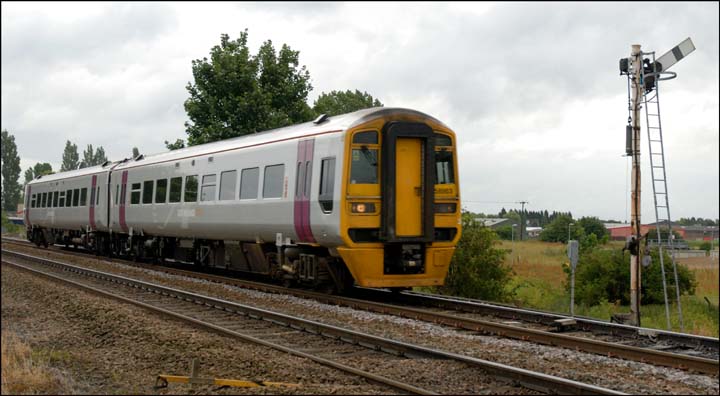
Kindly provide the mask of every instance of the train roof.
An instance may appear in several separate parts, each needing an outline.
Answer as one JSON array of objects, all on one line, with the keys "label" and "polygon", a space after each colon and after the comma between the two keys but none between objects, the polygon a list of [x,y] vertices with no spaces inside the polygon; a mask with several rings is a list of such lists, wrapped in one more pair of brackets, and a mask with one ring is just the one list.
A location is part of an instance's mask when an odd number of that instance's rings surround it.
[{"label": "train roof", "polygon": [[345,114],[328,117],[326,121],[316,124],[312,121],[267,131],[184,148],[161,153],[140,156],[134,159],[129,158],[119,161],[91,167],[43,176],[28,183],[32,184],[94,174],[112,169],[116,170],[192,157],[205,155],[217,152],[258,145],[279,141],[299,138],[323,133],[342,132],[357,125],[385,116],[395,114],[410,114],[422,117],[443,125],[440,121],[426,114],[411,109],[376,107]]},{"label": "train roof", "polygon": [[120,163],[117,161],[112,162],[108,161],[104,165],[100,165],[62,172],[37,177],[27,184],[29,185],[48,182],[89,175],[96,174],[110,169],[112,164]]}]

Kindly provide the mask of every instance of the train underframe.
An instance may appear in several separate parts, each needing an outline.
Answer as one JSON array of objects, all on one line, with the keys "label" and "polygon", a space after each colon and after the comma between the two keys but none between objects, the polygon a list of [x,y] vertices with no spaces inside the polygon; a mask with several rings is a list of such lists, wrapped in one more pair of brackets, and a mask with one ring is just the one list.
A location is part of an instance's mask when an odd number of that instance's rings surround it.
[{"label": "train underframe", "polygon": [[112,233],[80,230],[50,229],[41,227],[35,227],[27,231],[27,239],[39,246],[47,246],[54,244],[77,247],[81,247],[100,256],[119,257],[140,261],[159,263],[169,261],[192,263],[199,267],[220,269],[242,273],[250,273],[267,277],[280,282],[287,286],[298,285],[309,287],[328,293],[342,293],[354,284],[353,277],[340,257],[332,254],[328,248],[306,245],[296,245],[278,246],[274,243],[193,239]]}]

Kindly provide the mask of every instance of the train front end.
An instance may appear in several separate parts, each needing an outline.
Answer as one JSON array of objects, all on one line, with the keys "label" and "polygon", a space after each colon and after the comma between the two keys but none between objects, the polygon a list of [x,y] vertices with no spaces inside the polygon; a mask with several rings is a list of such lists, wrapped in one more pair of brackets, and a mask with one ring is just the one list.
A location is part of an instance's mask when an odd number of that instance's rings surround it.
[{"label": "train front end", "polygon": [[346,158],[344,166],[341,223],[341,235],[345,243],[338,251],[358,285],[368,287],[403,288],[417,286],[435,286],[443,284],[461,232],[461,213],[457,166],[456,136],[448,127],[431,117],[415,111],[399,109],[385,109],[370,120],[363,120],[348,130],[345,142]]}]

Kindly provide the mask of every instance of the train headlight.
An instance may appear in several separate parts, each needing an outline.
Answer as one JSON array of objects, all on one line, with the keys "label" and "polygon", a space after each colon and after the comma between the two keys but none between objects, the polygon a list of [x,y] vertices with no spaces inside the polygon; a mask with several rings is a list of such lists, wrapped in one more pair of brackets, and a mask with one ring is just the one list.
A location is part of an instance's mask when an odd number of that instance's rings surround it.
[{"label": "train headlight", "polygon": [[456,207],[457,207],[456,203],[435,203],[434,208],[435,206],[435,213],[455,213],[456,211]]},{"label": "train headlight", "polygon": [[375,204],[373,203],[352,203],[351,207],[352,213],[374,213],[375,211]]}]

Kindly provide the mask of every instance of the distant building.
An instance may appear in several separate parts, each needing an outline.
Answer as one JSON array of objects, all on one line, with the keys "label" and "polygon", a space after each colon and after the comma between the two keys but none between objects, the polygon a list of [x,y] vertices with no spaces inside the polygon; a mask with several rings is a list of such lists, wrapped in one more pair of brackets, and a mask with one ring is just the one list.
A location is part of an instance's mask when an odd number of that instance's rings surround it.
[{"label": "distant building", "polygon": [[[626,223],[606,223],[605,226],[609,231],[611,240],[620,240],[625,241],[629,236],[633,235],[633,231],[631,225]],[[655,223],[651,224],[645,224],[641,225],[641,234],[646,235],[651,229],[655,229]],[[673,231],[680,235],[681,239],[685,239],[685,230],[679,227],[673,226]]]},{"label": "distant building", "polygon": [[684,239],[689,240],[702,240],[707,241],[714,240],[718,239],[719,233],[719,227],[715,226],[683,226],[679,227],[673,227],[673,230],[683,229],[685,233]]},{"label": "distant building", "polygon": [[527,228],[526,226],[526,233],[528,237],[529,238],[534,239],[539,237],[543,229],[542,227],[532,227],[528,226]]}]

